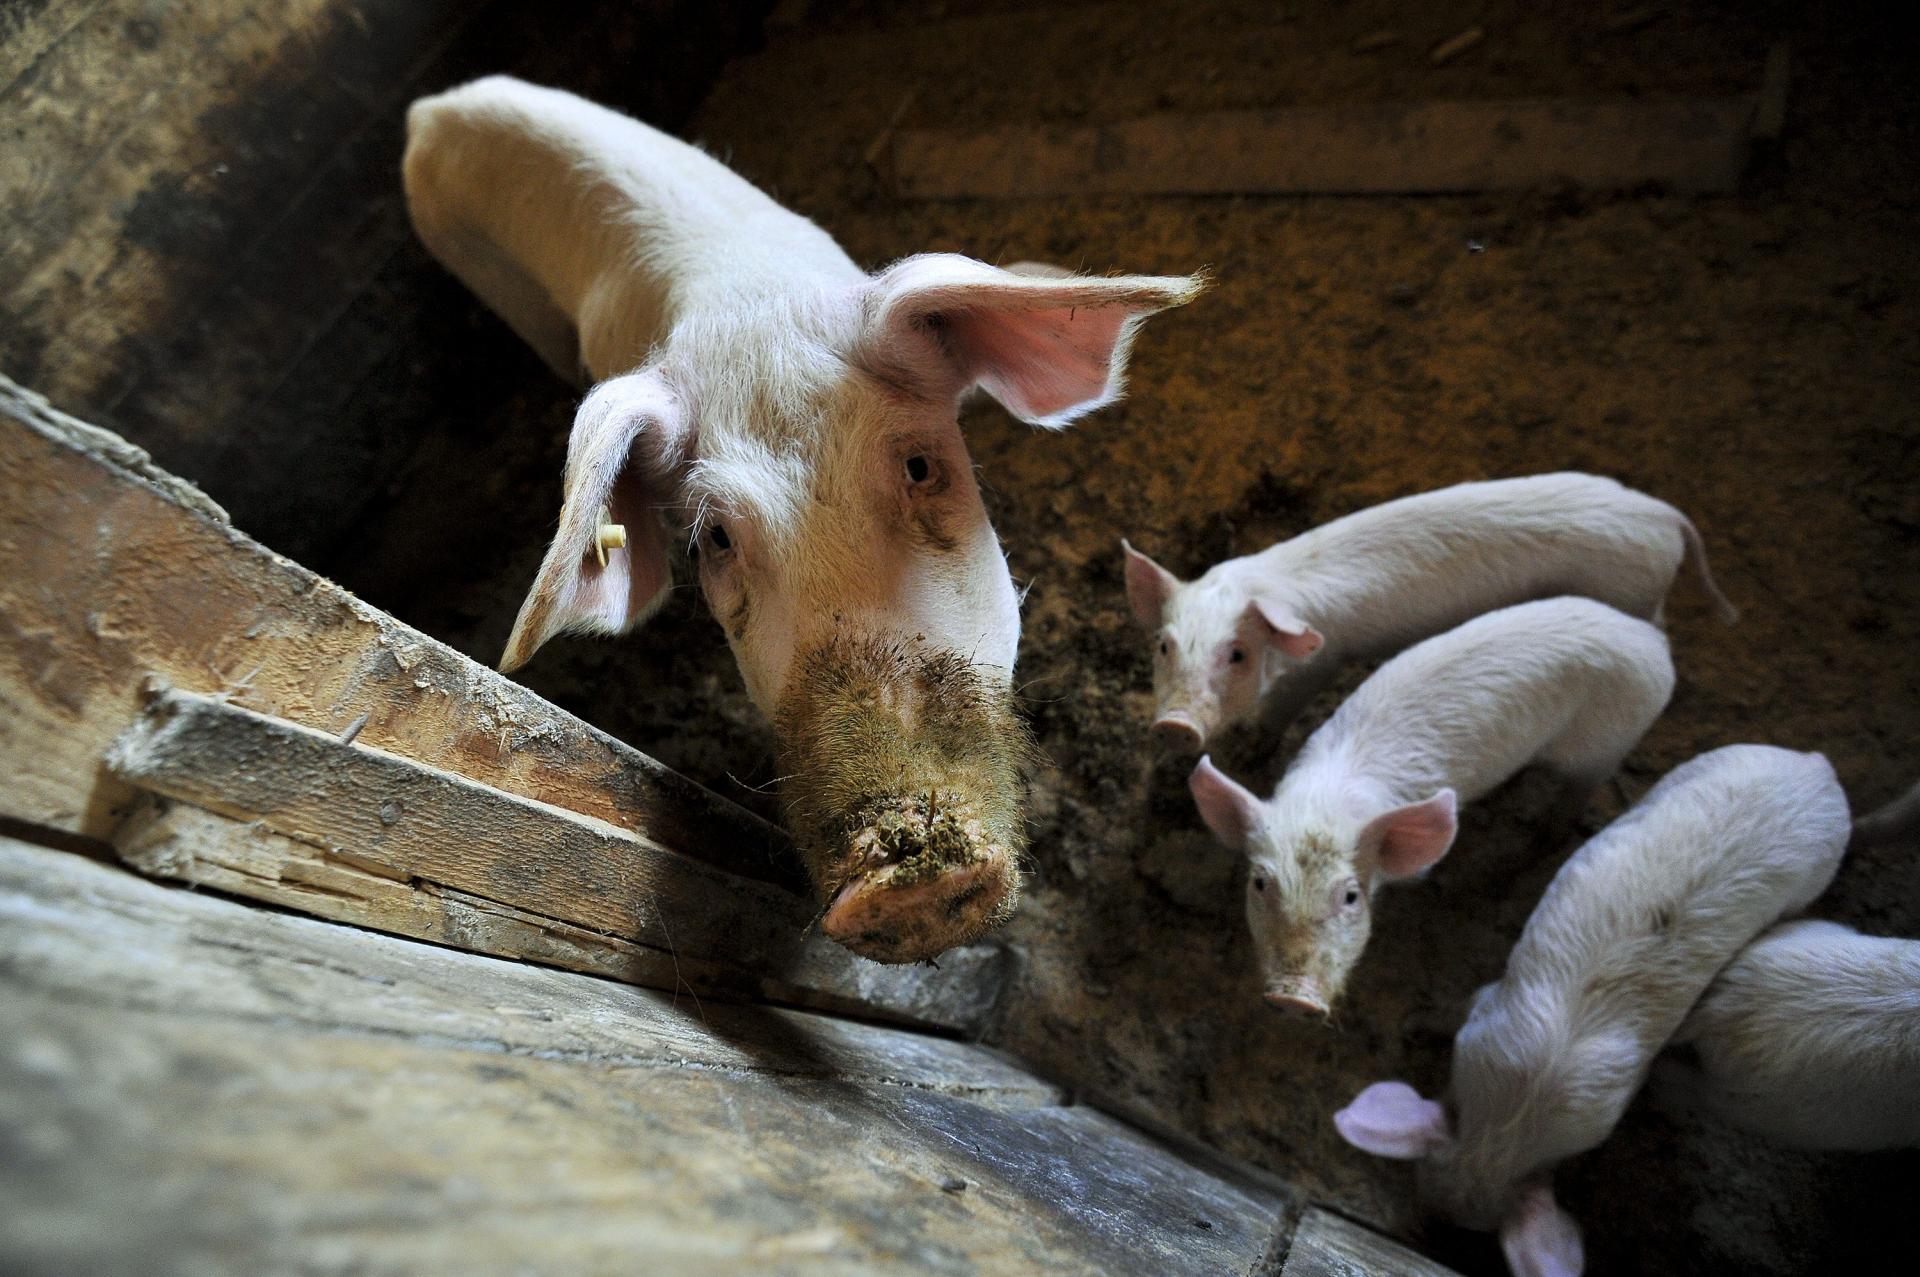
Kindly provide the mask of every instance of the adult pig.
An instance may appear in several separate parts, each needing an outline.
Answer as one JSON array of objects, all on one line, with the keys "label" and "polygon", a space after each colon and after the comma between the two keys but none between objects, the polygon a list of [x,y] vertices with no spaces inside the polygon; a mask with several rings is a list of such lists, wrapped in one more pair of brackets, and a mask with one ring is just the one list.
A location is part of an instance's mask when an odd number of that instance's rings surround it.
[{"label": "adult pig", "polygon": [[625,632],[657,610],[671,585],[666,524],[682,528],[697,551],[699,583],[733,650],[752,699],[776,726],[789,822],[823,905],[822,929],[857,952],[885,962],[917,961],[978,937],[1009,915],[1019,894],[1027,736],[1011,709],[1010,681],[1019,632],[1015,593],[955,419],[958,399],[982,387],[1022,421],[1057,429],[1120,395],[1129,344],[1142,318],[1194,296],[1197,278],[1013,273],[953,254],[918,255],[869,276],[813,223],[787,212],[703,152],[579,97],[494,76],[412,104],[404,169],[410,213],[425,244],[564,376],[598,383],[580,406],[570,439],[558,531],[513,629],[501,667],[512,671],[561,631]]}]

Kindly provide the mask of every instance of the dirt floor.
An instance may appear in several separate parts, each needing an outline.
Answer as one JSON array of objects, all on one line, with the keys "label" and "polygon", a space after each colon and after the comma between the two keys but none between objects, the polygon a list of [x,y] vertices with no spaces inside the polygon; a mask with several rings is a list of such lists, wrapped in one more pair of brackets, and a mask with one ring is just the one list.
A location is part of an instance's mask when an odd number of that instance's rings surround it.
[{"label": "dirt floor", "polygon": [[[1572,468],[1607,473],[1677,504],[1703,528],[1720,580],[1746,616],[1724,629],[1685,580],[1670,610],[1681,683],[1671,707],[1586,822],[1593,831],[1668,769],[1711,746],[1753,740],[1827,752],[1859,807],[1884,801],[1920,774],[1920,488],[1920,186],[1915,64],[1871,7],[1665,3],[1644,26],[1610,34],[1592,5],[1472,2],[961,4],[816,4],[810,23],[729,66],[691,132],[872,265],[922,249],[1145,272],[1213,271],[1211,292],[1144,330],[1126,403],[1051,438],[982,403],[965,416],[993,518],[1028,594],[1019,684],[1049,761],[1034,783],[1032,891],[1006,934],[1026,962],[994,1041],[1053,1072],[1280,1172],[1317,1198],[1402,1233],[1469,1274],[1501,1270],[1493,1242],[1422,1225],[1407,1170],[1345,1148],[1327,1119],[1367,1082],[1397,1076],[1437,1090],[1467,993],[1492,977],[1566,849],[1535,838],[1547,788],[1525,778],[1468,811],[1457,849],[1426,883],[1382,895],[1375,938],[1332,1028],[1286,1020],[1259,1001],[1240,909],[1240,869],[1198,825],[1179,764],[1157,758],[1144,735],[1150,664],[1123,600],[1117,539],[1122,533],[1184,575],[1380,500],[1458,481]],[[1777,38],[1792,39],[1796,70],[1787,137],[1736,197],[1596,196],[1555,189],[1498,197],[1109,199],[904,204],[884,195],[861,156],[902,103],[907,126],[1119,118],[1144,111],[1422,97],[1748,91]],[[1920,1155],[1800,1155],[1636,1104],[1605,1146],[1562,1169],[1559,1197],[1585,1223],[1593,1271],[1863,1272],[1906,1235]],[[770,813],[771,740],[749,706],[718,630],[688,587],[648,629],[620,643],[562,640],[526,671],[529,684],[693,776]],[[491,661],[552,527],[568,402],[530,359],[524,433],[475,444],[511,467],[481,495],[497,512],[497,535],[401,585],[378,566],[393,554],[344,552],[335,573],[376,602]],[[1815,912],[1880,933],[1920,936],[1920,858],[1890,851],[1851,861]],[[1255,732],[1225,741],[1215,756],[1234,774],[1267,784],[1334,696],[1287,733]],[[1476,21],[1487,41],[1437,70],[1424,51]],[[507,358],[510,340],[465,302],[474,350]],[[1356,55],[1355,38],[1389,27],[1402,42]],[[389,542],[401,513],[366,530],[364,548]]]}]

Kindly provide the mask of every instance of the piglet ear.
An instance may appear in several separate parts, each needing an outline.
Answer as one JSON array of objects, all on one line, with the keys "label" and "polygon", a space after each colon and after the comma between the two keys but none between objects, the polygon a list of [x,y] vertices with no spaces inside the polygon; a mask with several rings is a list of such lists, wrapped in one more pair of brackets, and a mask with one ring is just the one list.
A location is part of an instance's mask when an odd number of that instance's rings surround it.
[{"label": "piglet ear", "polygon": [[563,501],[558,530],[514,626],[499,668],[509,672],[524,664],[547,639],[564,632],[622,633],[649,617],[664,601],[672,580],[659,509],[675,503],[676,474],[688,442],[684,414],[670,388],[657,372],[645,371],[605,381],[589,394],[576,413],[563,477]]},{"label": "piglet ear", "polygon": [[1305,660],[1319,651],[1324,643],[1324,636],[1291,611],[1256,597],[1248,603],[1247,617],[1257,622],[1265,632],[1270,643],[1286,655],[1296,660]]},{"label": "piglet ear", "polygon": [[1375,817],[1362,829],[1359,839],[1360,847],[1377,846],[1376,857],[1380,871],[1390,878],[1406,877],[1429,868],[1446,854],[1457,832],[1456,792],[1447,787],[1427,799],[1390,810]]},{"label": "piglet ear", "polygon": [[917,327],[938,339],[959,380],[954,393],[979,384],[1020,420],[1055,429],[1121,396],[1127,355],[1136,328],[1149,315],[1192,299],[1205,284],[1201,277],[1082,276],[1024,263],[1019,271],[1003,270],[957,254],[924,254],[900,261],[873,279],[868,303],[876,358],[899,361],[907,329]]},{"label": "piglet ear", "polygon": [[1388,1081],[1369,1085],[1347,1107],[1334,1114],[1333,1122],[1343,1138],[1358,1149],[1380,1156],[1406,1160],[1423,1158],[1446,1141],[1448,1132],[1443,1106],[1422,1097],[1404,1082]]},{"label": "piglet ear", "polygon": [[1136,550],[1123,538],[1121,542],[1125,556],[1125,583],[1128,600],[1136,621],[1145,628],[1157,629],[1163,621],[1166,604],[1181,583],[1176,577],[1149,557]]},{"label": "piglet ear", "polygon": [[1500,1229],[1501,1247],[1514,1277],[1580,1277],[1584,1267],[1584,1250],[1578,1223],[1555,1203],[1550,1186],[1542,1183],[1524,1189]]},{"label": "piglet ear", "polygon": [[1189,787],[1204,822],[1222,843],[1232,850],[1243,850],[1257,817],[1261,802],[1252,793],[1219,771],[1204,754],[1190,775]]}]

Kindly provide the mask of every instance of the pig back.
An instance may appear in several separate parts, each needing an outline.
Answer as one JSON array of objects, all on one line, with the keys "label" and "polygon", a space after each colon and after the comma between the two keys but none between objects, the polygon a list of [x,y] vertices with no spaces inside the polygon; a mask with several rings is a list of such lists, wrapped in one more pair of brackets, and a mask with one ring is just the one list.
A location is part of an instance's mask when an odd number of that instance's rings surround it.
[{"label": "pig back", "polygon": [[1451,786],[1464,801],[1478,798],[1532,762],[1547,760],[1568,737],[1583,735],[1625,736],[1627,746],[1653,721],[1671,693],[1673,674],[1666,638],[1657,628],[1589,598],[1562,597],[1517,605],[1483,615],[1409,649],[1381,666],[1310,740],[1301,757],[1337,750],[1363,773],[1389,781],[1404,795],[1421,796]]},{"label": "pig back", "polygon": [[1734,1125],[1798,1147],[1861,1150],[1920,1145],[1920,941],[1870,937],[1829,921],[1800,920],[1775,926],[1740,952],[1690,1013],[1674,1041],[1692,1046],[1699,1060],[1699,1080],[1688,1088],[1690,1096]]}]

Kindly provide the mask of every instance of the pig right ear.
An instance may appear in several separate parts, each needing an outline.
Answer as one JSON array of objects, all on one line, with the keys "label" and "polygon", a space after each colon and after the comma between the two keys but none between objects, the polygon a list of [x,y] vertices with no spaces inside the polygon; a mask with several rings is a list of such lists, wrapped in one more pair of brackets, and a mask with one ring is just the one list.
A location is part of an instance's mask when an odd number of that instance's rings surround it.
[{"label": "pig right ear", "polygon": [[1390,1081],[1372,1084],[1332,1118],[1338,1131],[1350,1145],[1378,1156],[1407,1160],[1421,1159],[1440,1147],[1450,1137],[1443,1107],[1438,1103],[1424,1098],[1404,1082]]},{"label": "pig right ear", "polygon": [[1526,1187],[1500,1227],[1500,1243],[1513,1277],[1580,1277],[1584,1267],[1584,1250],[1579,1224],[1556,1203],[1549,1185],[1542,1183]]},{"label": "pig right ear", "polygon": [[1162,624],[1167,603],[1181,583],[1178,578],[1147,556],[1134,549],[1124,537],[1121,542],[1125,556],[1125,582],[1127,597],[1135,619],[1143,628],[1156,629]]},{"label": "pig right ear", "polygon": [[1255,597],[1248,604],[1248,614],[1259,621],[1271,644],[1286,655],[1296,660],[1305,660],[1319,651],[1325,642],[1322,634],[1289,610]]},{"label": "pig right ear", "polygon": [[1244,849],[1258,816],[1260,801],[1250,792],[1215,767],[1204,754],[1189,777],[1189,787],[1204,822],[1223,844],[1234,851]]},{"label": "pig right ear", "polygon": [[577,412],[568,447],[559,528],[514,625],[500,668],[509,672],[523,665],[545,641],[563,632],[623,633],[648,618],[663,602],[672,583],[666,541],[658,510],[673,503],[677,471],[686,451],[688,432],[684,413],[670,387],[656,371],[644,371],[606,381],[591,391]]},{"label": "pig right ear", "polygon": [[1446,787],[1427,799],[1393,809],[1373,818],[1362,830],[1358,840],[1361,847],[1377,846],[1376,859],[1380,871],[1391,879],[1405,877],[1426,870],[1445,855],[1457,833],[1457,803],[1455,790]]}]

